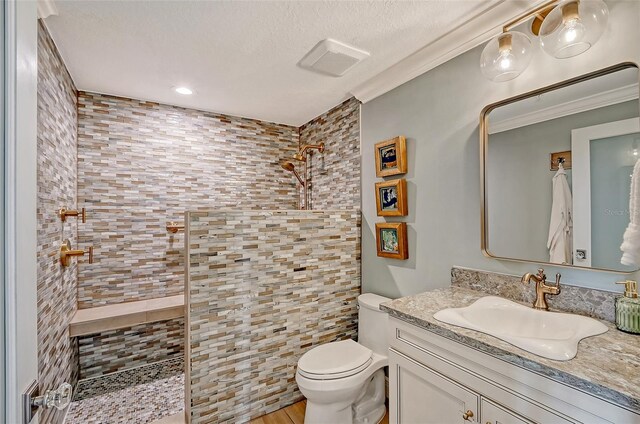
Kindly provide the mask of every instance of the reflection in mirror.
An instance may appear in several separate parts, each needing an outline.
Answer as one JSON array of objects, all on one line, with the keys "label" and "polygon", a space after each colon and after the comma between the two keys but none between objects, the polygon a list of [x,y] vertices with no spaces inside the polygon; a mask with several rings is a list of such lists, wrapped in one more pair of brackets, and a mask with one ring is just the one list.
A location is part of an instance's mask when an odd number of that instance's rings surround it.
[{"label": "reflection in mirror", "polygon": [[640,153],[640,135],[638,70],[635,66],[625,65],[604,73],[550,90],[544,90],[490,107],[484,117],[482,136],[484,209],[483,236],[483,250],[492,257],[630,272],[640,267],[621,264],[623,235],[629,223],[629,208],[631,175]]}]

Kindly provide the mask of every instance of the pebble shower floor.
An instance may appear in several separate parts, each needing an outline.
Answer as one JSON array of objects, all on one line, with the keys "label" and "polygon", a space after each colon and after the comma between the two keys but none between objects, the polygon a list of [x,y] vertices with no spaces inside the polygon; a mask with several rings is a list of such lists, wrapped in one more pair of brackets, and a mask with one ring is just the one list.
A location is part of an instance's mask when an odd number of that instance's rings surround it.
[{"label": "pebble shower floor", "polygon": [[176,360],[169,360],[92,379],[80,381],[73,401],[69,407],[64,424],[148,424],[168,416],[178,414],[184,410],[184,396],[185,390],[183,368],[184,364],[181,358]]}]

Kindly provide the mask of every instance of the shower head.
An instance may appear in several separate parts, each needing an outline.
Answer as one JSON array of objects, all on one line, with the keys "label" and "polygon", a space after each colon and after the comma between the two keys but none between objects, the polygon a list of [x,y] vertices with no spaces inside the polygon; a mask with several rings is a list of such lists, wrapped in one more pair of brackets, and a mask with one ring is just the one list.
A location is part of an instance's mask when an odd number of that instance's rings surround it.
[{"label": "shower head", "polygon": [[287,161],[283,161],[280,165],[285,170],[291,172],[295,175],[297,179],[304,188],[305,184],[305,183],[295,169],[295,165],[291,162]]},{"label": "shower head", "polygon": [[323,153],[325,149],[325,144],[322,142],[318,144],[306,145],[304,145],[298,152],[293,155],[293,159],[304,162],[306,161],[306,156],[305,154],[306,150],[311,149],[315,149],[319,151],[321,153]]},{"label": "shower head", "polygon": [[287,171],[291,172],[295,172],[295,165],[292,163],[288,161],[285,161],[281,163],[281,167]]}]

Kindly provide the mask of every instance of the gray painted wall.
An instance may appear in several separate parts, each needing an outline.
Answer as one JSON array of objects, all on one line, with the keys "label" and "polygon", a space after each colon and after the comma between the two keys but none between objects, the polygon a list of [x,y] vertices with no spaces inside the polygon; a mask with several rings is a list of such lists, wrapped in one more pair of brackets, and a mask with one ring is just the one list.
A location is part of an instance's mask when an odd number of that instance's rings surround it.
[{"label": "gray painted wall", "polygon": [[[624,61],[640,62],[640,54],[637,43],[640,37],[640,1],[610,1],[610,24],[599,43],[582,55],[567,60],[555,60],[539,50],[528,69],[514,81],[498,84],[488,81],[481,74],[478,66],[482,45],[361,106],[363,242],[362,249],[363,291],[396,297],[450,285],[450,269],[454,265],[518,275],[536,269],[536,264],[494,260],[483,256],[480,249],[480,207],[478,122],[481,109],[487,104]],[[401,218],[377,218],[375,210],[374,183],[381,180],[375,177],[373,147],[375,143],[402,134],[407,137],[409,216]],[[404,261],[376,257],[374,228],[376,222],[407,221],[410,258]],[[561,271],[565,283],[616,290],[612,283],[622,278],[620,274],[546,266],[547,276]]]},{"label": "gray painted wall", "polygon": [[[489,250],[496,256],[546,261],[550,258],[547,246],[548,232],[552,203],[552,181],[555,171],[549,171],[549,155],[553,152],[571,150],[571,130],[635,117],[639,116],[637,100],[622,103],[489,135],[487,182],[489,220]],[[616,262],[611,260],[611,252],[605,256],[610,260],[598,263],[609,269],[625,269],[619,262],[620,256],[613,252],[618,257]],[[597,163],[613,165],[613,157]],[[571,186],[571,170],[567,170],[568,178]],[[600,190],[610,193],[610,188],[601,187]],[[625,195],[628,203],[629,189],[625,188]],[[620,234],[617,248],[621,244],[622,238]],[[613,240],[606,247],[611,248]]]}]

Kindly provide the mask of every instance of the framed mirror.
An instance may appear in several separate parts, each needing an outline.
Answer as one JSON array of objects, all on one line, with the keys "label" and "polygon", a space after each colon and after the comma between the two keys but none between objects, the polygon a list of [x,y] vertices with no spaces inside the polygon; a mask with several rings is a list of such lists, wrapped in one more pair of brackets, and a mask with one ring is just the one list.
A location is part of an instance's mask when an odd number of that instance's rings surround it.
[{"label": "framed mirror", "polygon": [[633,272],[639,268],[621,265],[623,234],[629,223],[629,208],[631,177],[635,163],[640,159],[639,74],[637,64],[624,63],[489,105],[482,111],[480,120],[481,184],[481,247],[485,255],[493,258],[622,272]]}]

